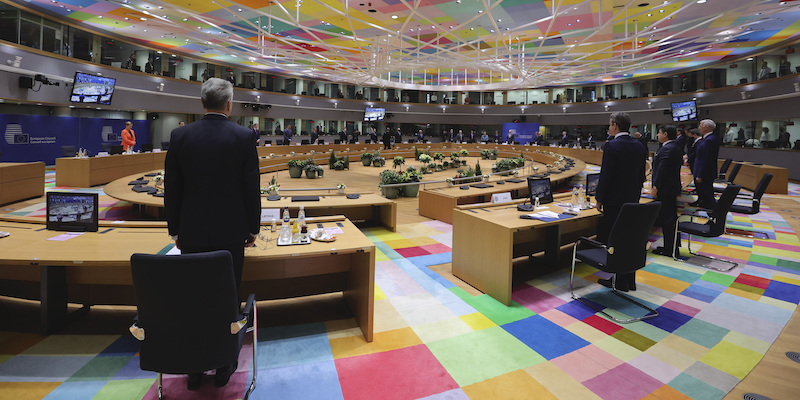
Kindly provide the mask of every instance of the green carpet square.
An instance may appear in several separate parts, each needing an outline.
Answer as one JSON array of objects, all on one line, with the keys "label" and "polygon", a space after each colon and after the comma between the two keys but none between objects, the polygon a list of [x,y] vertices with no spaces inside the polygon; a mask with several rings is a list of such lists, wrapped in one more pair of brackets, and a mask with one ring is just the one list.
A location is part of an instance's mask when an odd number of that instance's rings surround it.
[{"label": "green carpet square", "polygon": [[689,397],[695,400],[720,400],[726,393],[718,389],[685,373],[682,373],[667,384],[671,387],[679,391]]},{"label": "green carpet square", "polygon": [[461,299],[488,318],[497,325],[502,325],[527,318],[537,314],[513,301],[508,307],[499,302],[490,296],[486,295],[472,296],[461,289],[453,287],[452,291]]},{"label": "green carpet square", "polygon": [[699,279],[718,284],[726,287],[731,285],[735,280],[736,276],[727,275],[712,271],[708,271]]},{"label": "green carpet square", "polygon": [[693,318],[673,332],[673,334],[708,348],[711,348],[718,344],[731,331],[724,328],[704,321],[697,318]]},{"label": "green carpet square", "polygon": [[66,382],[81,381],[90,381],[111,380],[130,360],[133,356],[105,356],[103,357],[95,357],[69,378]]},{"label": "green carpet square", "polygon": [[651,262],[642,270],[678,280],[689,283],[692,283],[701,277],[701,274],[667,266],[655,262]]},{"label": "green carpet square", "polygon": [[108,382],[95,396],[92,400],[141,400],[154,383],[155,379],[137,379],[135,380],[113,380]]},{"label": "green carpet square", "polygon": [[544,358],[540,355],[500,327],[493,327],[467,334],[430,343],[427,346],[459,385],[463,387],[468,385],[544,362]]}]

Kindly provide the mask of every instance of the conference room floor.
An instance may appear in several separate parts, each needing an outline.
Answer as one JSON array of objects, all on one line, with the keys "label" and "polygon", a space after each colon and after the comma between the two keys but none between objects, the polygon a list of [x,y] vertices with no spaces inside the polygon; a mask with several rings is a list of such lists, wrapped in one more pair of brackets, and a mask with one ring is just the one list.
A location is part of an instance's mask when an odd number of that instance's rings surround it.
[{"label": "conference room floor", "polygon": [[[732,390],[723,398],[730,399],[740,399],[744,393],[757,393],[774,399],[793,398],[798,388],[796,377],[800,375],[800,365],[788,359],[783,353],[790,351],[800,351],[800,313],[796,309],[790,320],[759,364]],[[259,311],[271,317],[259,319],[264,326],[280,326],[348,318],[349,311],[338,295],[320,295],[307,298],[265,302],[259,303]],[[283,188],[296,187],[332,187],[341,182],[347,183],[349,193],[379,192],[377,173],[385,168],[362,168],[360,163],[352,163],[351,171],[334,171],[326,168],[324,177],[319,179],[289,179],[286,172],[277,173],[278,180]],[[115,334],[119,332],[119,328],[127,326],[135,312],[135,307],[117,306],[94,306],[91,312],[68,325],[59,333],[76,335]],[[0,296],[0,313],[5,317],[0,320],[0,331],[36,332],[38,324],[38,302],[14,299]],[[786,196],[776,195],[765,197],[764,205],[780,214],[795,232],[800,232],[800,197],[791,194]],[[417,198],[401,198],[396,199],[398,206],[397,224],[401,225],[432,221],[419,215]],[[450,274],[451,265],[447,263],[430,267],[437,273],[468,293],[476,296],[481,293]],[[0,214],[10,213],[44,202],[42,197],[0,207]],[[425,175],[426,180],[440,179],[453,173],[447,172],[437,176]],[[46,190],[53,190],[51,170],[46,183]],[[265,174],[260,178],[265,187],[273,174]],[[135,218],[135,213],[131,212],[123,215]],[[490,169],[489,161],[482,168]],[[474,165],[474,159],[468,163]],[[523,279],[532,279],[528,275]]]}]

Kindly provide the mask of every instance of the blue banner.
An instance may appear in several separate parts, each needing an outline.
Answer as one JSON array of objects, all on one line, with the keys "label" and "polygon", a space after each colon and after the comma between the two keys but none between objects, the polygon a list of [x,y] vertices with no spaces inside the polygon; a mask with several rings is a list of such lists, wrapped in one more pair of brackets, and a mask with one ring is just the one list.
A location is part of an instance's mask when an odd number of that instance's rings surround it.
[{"label": "blue banner", "polygon": [[503,142],[506,142],[510,132],[514,134],[514,141],[522,144],[526,144],[533,141],[534,135],[539,131],[540,123],[502,123],[502,137]]},{"label": "blue banner", "polygon": [[[71,117],[58,117],[34,115],[16,115],[0,114],[0,123],[4,136],[0,142],[1,162],[30,162],[41,161],[48,165],[55,165],[55,159],[63,156],[61,146],[74,145],[77,149],[84,148],[91,157],[104,149],[102,143],[117,145],[121,144],[121,134],[126,120],[114,119]],[[142,144],[150,143],[150,120],[133,120],[133,128],[136,135],[136,143],[135,150],[141,150]]]}]

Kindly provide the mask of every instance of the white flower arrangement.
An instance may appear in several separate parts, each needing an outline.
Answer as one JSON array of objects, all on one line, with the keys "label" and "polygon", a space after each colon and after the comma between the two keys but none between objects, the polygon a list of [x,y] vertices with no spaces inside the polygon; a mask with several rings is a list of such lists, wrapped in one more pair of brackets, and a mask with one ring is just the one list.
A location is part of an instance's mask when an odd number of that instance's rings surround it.
[{"label": "white flower arrangement", "polygon": [[310,150],[310,154],[315,154],[315,150]]},{"label": "white flower arrangement", "polygon": [[290,153],[293,157],[295,154],[295,152],[293,151]]},{"label": "white flower arrangement", "polygon": [[337,185],[337,189],[342,190],[346,189],[347,188],[346,184],[342,183],[340,183]]},{"label": "white flower arrangement", "polygon": [[490,177],[488,174],[484,174],[483,177],[483,178],[488,180]]}]

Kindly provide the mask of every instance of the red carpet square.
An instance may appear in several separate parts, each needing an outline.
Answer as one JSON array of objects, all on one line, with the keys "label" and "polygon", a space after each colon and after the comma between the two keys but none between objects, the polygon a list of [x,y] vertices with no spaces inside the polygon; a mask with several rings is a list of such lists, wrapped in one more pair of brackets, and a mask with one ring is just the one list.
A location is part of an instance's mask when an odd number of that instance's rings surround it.
[{"label": "red carpet square", "polygon": [[416,247],[412,247],[396,249],[395,250],[398,254],[405,258],[420,256],[428,255],[432,254],[427,251],[421,247],[417,246]]},{"label": "red carpet square", "polygon": [[596,315],[593,315],[583,320],[583,322],[609,335],[611,335],[623,329],[622,327],[608,320],[603,318]]},{"label": "red carpet square", "polygon": [[334,361],[339,375],[344,399],[385,400],[397,400],[416,399],[458,388],[457,384],[424,344],[411,347],[385,352],[346,358],[341,358]]},{"label": "red carpet square", "polygon": [[770,279],[763,278],[745,274],[741,274],[735,279],[734,283],[738,283],[749,286],[761,289],[766,289],[771,281]]}]

